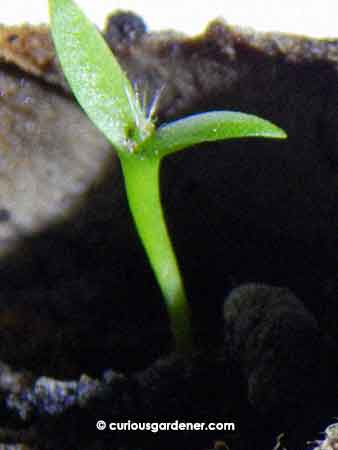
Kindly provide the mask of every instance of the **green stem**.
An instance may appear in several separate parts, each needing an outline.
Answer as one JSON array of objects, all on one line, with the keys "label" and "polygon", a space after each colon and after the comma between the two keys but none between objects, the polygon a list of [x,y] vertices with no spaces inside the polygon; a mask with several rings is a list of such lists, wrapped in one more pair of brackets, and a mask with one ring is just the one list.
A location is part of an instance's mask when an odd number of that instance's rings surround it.
[{"label": "green stem", "polygon": [[159,180],[160,158],[143,158],[133,155],[119,153],[129,205],[139,234],[158,282],[167,307],[171,327],[176,343],[176,349],[182,353],[192,353],[192,337],[190,311],[182,279],[179,271],[177,262],[165,223],[160,199]]}]

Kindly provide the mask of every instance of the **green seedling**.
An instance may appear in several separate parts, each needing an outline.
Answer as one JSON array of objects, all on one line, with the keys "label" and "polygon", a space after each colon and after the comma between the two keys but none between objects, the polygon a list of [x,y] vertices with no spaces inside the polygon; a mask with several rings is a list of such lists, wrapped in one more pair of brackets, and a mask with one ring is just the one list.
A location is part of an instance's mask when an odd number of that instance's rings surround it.
[{"label": "green seedling", "polygon": [[139,234],[164,298],[177,351],[184,353],[191,353],[193,346],[192,341],[191,316],[183,283],[165,223],[160,199],[159,184],[159,170],[162,159],[167,155],[202,142],[244,137],[285,138],[286,134],[281,129],[269,122],[255,116],[238,112],[222,111],[214,111],[194,115],[156,127],[153,118],[156,106],[155,102],[148,106],[143,103],[101,35],[72,0],[49,0],[52,34],[58,57],[65,75],[73,92],[79,103],[92,121],[104,134],[116,150],[121,163],[129,205]]}]

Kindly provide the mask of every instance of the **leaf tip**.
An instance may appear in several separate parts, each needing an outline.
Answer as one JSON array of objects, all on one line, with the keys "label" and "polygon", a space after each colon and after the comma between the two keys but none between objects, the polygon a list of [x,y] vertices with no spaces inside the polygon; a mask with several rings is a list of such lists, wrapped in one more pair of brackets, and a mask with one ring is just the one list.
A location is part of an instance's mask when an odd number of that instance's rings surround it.
[{"label": "leaf tip", "polygon": [[287,133],[282,129],[276,126],[275,127],[271,136],[272,138],[281,139],[287,139],[288,137]]}]

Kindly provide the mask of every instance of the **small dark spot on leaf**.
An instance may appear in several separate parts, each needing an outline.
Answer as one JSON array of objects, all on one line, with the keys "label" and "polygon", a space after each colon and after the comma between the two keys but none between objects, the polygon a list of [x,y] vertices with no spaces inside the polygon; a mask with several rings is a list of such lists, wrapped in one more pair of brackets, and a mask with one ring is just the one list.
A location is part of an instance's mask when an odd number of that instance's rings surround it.
[{"label": "small dark spot on leaf", "polygon": [[128,127],[125,129],[126,135],[127,138],[131,138],[133,133],[133,129],[130,127]]},{"label": "small dark spot on leaf", "polygon": [[126,136],[128,140],[133,140],[135,137],[137,133],[137,129],[132,125],[128,126],[125,129]]}]

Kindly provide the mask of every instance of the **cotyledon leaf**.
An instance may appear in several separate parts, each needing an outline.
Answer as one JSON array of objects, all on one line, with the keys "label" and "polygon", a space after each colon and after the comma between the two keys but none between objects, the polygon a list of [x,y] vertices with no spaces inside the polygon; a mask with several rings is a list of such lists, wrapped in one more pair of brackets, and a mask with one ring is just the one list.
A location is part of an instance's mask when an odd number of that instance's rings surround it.
[{"label": "cotyledon leaf", "polygon": [[142,144],[141,148],[146,150],[149,155],[150,148],[156,157],[162,157],[169,154],[203,142],[245,137],[256,137],[282,139],[287,137],[286,133],[280,128],[268,121],[260,118],[254,115],[230,111],[214,111],[210,112],[191,115],[181,119],[160,126],[152,136]]},{"label": "cotyledon leaf", "polygon": [[82,12],[73,0],[49,0],[52,34],[54,42],[61,65],[67,79],[78,101],[89,117],[119,151],[132,151],[151,132],[150,128],[141,127],[146,123],[147,119],[128,79],[100,33]]}]

